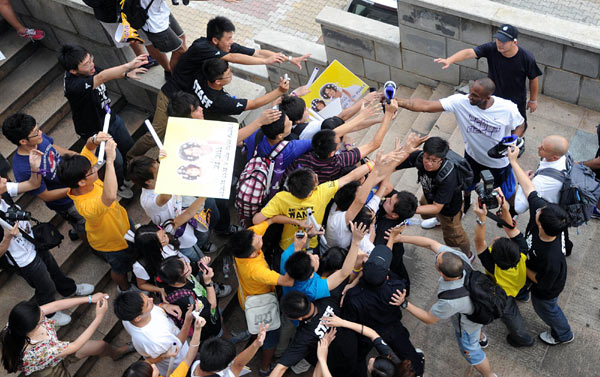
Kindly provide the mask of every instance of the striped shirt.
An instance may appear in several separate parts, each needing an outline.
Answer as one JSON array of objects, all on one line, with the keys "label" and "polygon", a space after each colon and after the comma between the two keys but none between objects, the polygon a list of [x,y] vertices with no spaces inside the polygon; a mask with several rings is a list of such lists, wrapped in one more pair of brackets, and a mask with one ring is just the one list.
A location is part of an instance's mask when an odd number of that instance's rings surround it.
[{"label": "striped shirt", "polygon": [[361,154],[359,148],[354,148],[350,150],[337,153],[332,157],[325,160],[318,158],[314,152],[309,152],[299,157],[290,167],[288,173],[299,168],[309,168],[315,172],[318,176],[319,184],[329,181],[335,180],[341,177],[341,171],[343,168],[357,164],[361,158]]}]

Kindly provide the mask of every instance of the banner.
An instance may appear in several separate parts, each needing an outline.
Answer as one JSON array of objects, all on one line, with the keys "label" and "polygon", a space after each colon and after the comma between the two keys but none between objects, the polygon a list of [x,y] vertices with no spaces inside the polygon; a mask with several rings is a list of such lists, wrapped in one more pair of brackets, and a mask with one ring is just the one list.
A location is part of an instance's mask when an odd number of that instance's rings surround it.
[{"label": "banner", "polygon": [[237,141],[238,123],[201,120],[186,118],[169,117],[164,146],[167,156],[161,161],[155,189],[157,193],[166,194],[229,199]]},{"label": "banner", "polygon": [[324,113],[324,118],[339,114],[343,110],[353,105],[368,89],[368,85],[355,75],[338,61],[334,60],[320,75],[309,88],[311,92],[302,97],[305,102],[307,107],[322,115],[321,111],[327,109]]}]

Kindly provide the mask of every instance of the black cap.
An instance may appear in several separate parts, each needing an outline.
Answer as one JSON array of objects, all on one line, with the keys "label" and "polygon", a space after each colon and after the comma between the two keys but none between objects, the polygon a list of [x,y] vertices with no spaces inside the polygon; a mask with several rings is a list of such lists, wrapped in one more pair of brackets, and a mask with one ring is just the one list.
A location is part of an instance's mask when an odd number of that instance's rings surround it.
[{"label": "black cap", "polygon": [[501,41],[501,42],[505,42],[512,41],[517,39],[519,33],[517,28],[511,25],[507,24],[502,24],[499,29],[493,36],[493,38],[495,38]]},{"label": "black cap", "polygon": [[386,245],[377,245],[372,251],[368,259],[364,264],[363,269],[363,280],[369,285],[374,286],[378,286],[385,282],[389,271],[392,259],[392,251]]},{"label": "black cap", "polygon": [[336,116],[334,116],[324,120],[321,125],[321,130],[328,129],[332,130],[344,124],[346,122],[340,118]]}]

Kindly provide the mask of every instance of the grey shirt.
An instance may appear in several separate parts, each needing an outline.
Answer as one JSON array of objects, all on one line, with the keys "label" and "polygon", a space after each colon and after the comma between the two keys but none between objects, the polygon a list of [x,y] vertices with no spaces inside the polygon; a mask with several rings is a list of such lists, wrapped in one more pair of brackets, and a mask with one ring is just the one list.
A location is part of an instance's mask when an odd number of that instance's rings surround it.
[{"label": "grey shirt", "polygon": [[[460,328],[470,334],[482,328],[481,324],[475,323],[469,320],[466,315],[473,313],[474,309],[471,299],[468,296],[449,300],[445,299],[440,299],[432,306],[431,311],[434,316],[441,319],[451,318],[455,329],[459,328],[459,314],[465,314],[460,316]],[[462,287],[464,283],[464,271],[463,276],[460,280],[447,281],[440,277],[439,283],[438,294],[445,291]],[[438,251],[438,253],[445,252],[450,252],[460,257],[465,264],[470,264],[465,254],[459,251],[443,245]]]}]

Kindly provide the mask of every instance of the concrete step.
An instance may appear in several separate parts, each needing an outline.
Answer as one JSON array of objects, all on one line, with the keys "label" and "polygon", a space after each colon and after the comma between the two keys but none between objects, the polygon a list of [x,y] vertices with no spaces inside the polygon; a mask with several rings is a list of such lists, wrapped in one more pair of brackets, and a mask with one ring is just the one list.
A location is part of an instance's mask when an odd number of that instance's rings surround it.
[{"label": "concrete step", "polygon": [[[369,132],[370,128],[378,126],[374,124],[374,126],[357,131],[349,134],[349,139],[351,139],[353,143],[358,143],[355,145],[361,145],[360,142],[364,140],[365,135]],[[396,97],[401,98],[406,98],[411,96],[415,89],[400,85],[396,88]]]},{"label": "concrete step", "polygon": [[[418,133],[422,135],[428,134],[440,116],[440,113],[420,113],[417,118],[413,124],[411,131]],[[442,98],[445,98],[453,93],[453,88],[449,86],[443,84],[439,84],[434,90],[432,94],[429,98],[430,101],[436,101]]]},{"label": "concrete step", "polygon": [[429,133],[430,136],[436,136],[441,137],[449,141],[449,139],[457,126],[456,120],[455,116],[451,113],[447,112],[442,112]]},{"label": "concrete step", "polygon": [[54,52],[46,49],[40,49],[37,53],[32,55],[0,82],[0,86],[4,95],[0,97],[0,123],[2,123],[7,116],[21,109],[47,87],[62,70],[58,63]]},{"label": "concrete step", "polygon": [[[0,62],[0,81],[2,80],[20,65],[38,48],[39,44],[35,44],[26,39],[19,37],[12,27],[11,29],[3,32],[0,38],[0,50],[6,59],[1,61]],[[1,26],[0,27],[0,31],[2,31]],[[6,22],[2,22],[3,25]]]}]

